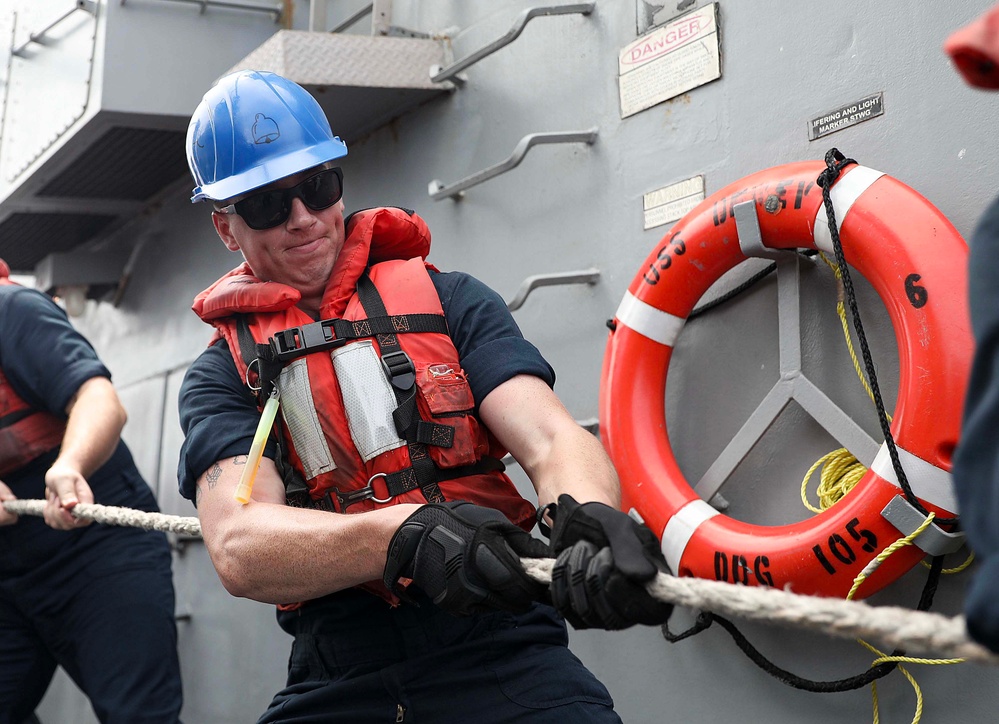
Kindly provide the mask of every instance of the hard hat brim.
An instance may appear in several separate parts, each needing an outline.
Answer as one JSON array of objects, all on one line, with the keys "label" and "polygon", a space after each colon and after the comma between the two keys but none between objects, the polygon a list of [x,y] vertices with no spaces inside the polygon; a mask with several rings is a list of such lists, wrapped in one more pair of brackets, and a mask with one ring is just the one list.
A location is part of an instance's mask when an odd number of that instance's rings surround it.
[{"label": "hard hat brim", "polygon": [[347,147],[337,136],[332,139],[293,153],[270,159],[265,163],[211,184],[205,184],[193,190],[192,203],[208,200],[213,201],[223,201],[237,197],[286,177],[347,155]]}]

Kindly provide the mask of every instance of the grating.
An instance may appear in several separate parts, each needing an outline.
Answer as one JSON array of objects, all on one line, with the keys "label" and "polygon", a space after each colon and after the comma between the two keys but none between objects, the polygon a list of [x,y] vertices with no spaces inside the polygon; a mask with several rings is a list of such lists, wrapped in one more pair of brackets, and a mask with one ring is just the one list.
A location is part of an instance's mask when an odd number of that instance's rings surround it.
[{"label": "grating", "polygon": [[69,251],[97,234],[117,217],[109,215],[38,213],[15,213],[0,223],[0,257],[6,261],[14,272],[33,273],[36,264],[50,253]]},{"label": "grating", "polygon": [[122,127],[111,128],[37,193],[41,197],[94,198],[145,201],[187,173],[184,131]]}]

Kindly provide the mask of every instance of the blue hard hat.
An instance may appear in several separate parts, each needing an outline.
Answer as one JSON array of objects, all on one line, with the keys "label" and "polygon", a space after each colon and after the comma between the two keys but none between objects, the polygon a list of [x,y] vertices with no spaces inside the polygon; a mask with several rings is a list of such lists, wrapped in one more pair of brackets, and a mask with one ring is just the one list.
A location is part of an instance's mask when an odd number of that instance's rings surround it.
[{"label": "blue hard hat", "polygon": [[272,72],[243,70],[222,77],[206,94],[191,118],[186,141],[188,164],[196,184],[191,202],[206,200],[220,201],[230,199],[283,178],[346,155],[346,145],[332,133],[328,120],[315,98],[301,86]]}]

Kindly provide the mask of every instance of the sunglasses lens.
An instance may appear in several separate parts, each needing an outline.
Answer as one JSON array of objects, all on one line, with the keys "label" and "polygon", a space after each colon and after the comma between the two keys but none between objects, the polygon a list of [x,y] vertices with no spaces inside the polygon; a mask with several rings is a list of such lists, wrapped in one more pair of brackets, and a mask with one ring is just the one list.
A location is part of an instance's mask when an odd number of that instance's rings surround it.
[{"label": "sunglasses lens", "polygon": [[300,186],[302,199],[307,206],[315,211],[327,208],[337,202],[342,197],[342,185],[337,169],[329,169],[306,179]]},{"label": "sunglasses lens", "polygon": [[249,227],[257,230],[261,230],[277,226],[287,219],[291,204],[285,205],[285,191],[270,191],[251,196],[235,204],[235,210],[244,220]]}]

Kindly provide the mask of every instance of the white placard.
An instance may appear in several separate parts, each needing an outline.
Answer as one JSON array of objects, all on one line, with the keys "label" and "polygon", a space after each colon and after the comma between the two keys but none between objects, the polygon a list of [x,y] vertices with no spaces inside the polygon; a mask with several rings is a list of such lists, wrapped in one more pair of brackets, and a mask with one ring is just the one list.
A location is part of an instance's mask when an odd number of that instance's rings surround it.
[{"label": "white placard", "polygon": [[720,77],[720,62],[717,26],[717,3],[712,3],[638,39],[621,50],[619,56],[619,87],[622,119]]},{"label": "white placard", "polygon": [[643,195],[644,217],[644,230],[667,224],[680,219],[699,204],[705,197],[703,176],[699,175]]}]

